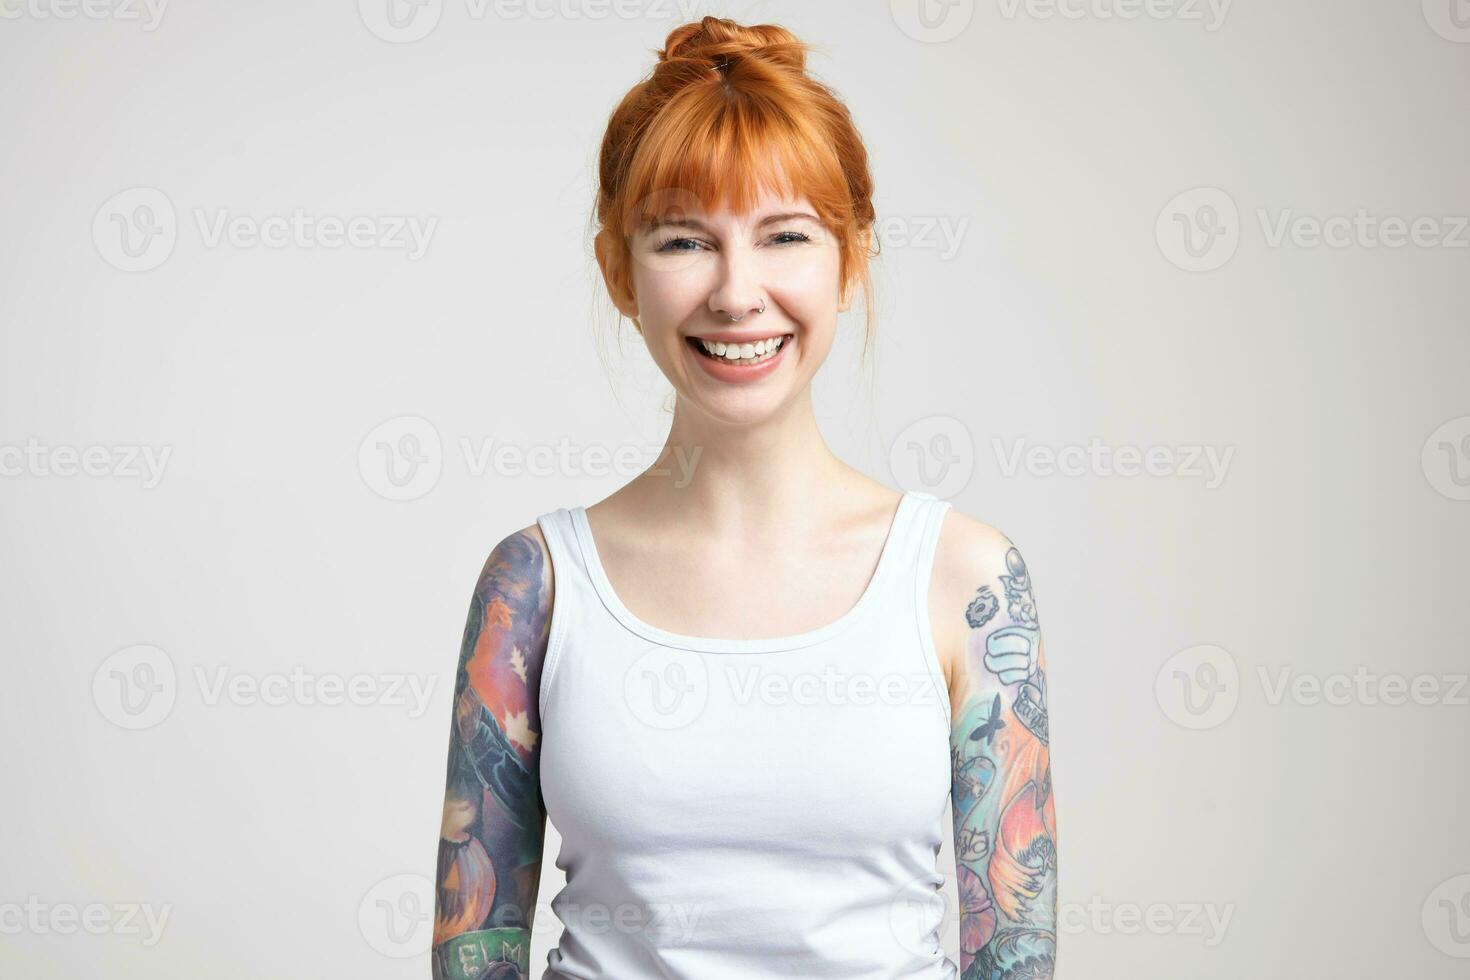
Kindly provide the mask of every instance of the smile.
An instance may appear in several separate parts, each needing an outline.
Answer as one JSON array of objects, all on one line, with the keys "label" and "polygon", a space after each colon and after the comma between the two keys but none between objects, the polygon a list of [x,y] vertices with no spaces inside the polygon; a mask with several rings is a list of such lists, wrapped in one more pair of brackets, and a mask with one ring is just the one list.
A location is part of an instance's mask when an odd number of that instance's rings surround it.
[{"label": "smile", "polygon": [[705,357],[735,365],[753,365],[774,357],[791,335],[782,334],[747,342],[733,343],[705,340],[701,338],[688,338],[692,346]]}]

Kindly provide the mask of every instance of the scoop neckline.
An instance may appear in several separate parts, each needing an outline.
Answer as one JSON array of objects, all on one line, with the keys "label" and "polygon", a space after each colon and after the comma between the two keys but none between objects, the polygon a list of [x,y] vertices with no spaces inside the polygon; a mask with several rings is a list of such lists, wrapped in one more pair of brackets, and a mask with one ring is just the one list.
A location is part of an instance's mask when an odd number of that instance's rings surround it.
[{"label": "scoop neckline", "polygon": [[872,603],[894,563],[902,528],[918,498],[914,491],[904,490],[896,505],[874,571],[860,596],[852,606],[835,620],[803,632],[783,636],[747,639],[696,636],[677,633],[650,624],[631,612],[614,589],[603,564],[584,507],[579,505],[569,511],[582,556],[595,590],[606,608],[621,624],[636,634],[667,647],[714,653],[726,652],[737,653],[771,652],[802,648],[832,637],[852,625]]}]

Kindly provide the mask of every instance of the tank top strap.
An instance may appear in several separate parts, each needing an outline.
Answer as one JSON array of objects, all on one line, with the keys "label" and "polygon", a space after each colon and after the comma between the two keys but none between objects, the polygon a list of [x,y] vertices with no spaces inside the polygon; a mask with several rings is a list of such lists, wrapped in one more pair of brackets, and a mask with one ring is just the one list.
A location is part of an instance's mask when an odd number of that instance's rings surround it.
[{"label": "tank top strap", "polygon": [[940,526],[944,514],[951,505],[929,493],[920,491],[907,491],[904,510],[894,528],[893,552],[894,575],[889,587],[911,590],[917,586],[927,586],[928,574],[931,569]]},{"label": "tank top strap", "polygon": [[950,725],[950,708],[946,681],[934,640],[929,607],[929,595],[938,541],[944,517],[952,505],[927,492],[909,491],[909,502],[912,506],[901,545],[901,556],[887,589],[895,622],[906,623],[914,640],[913,648],[933,685],[935,709],[941,732],[947,735]]},{"label": "tank top strap", "polygon": [[546,541],[555,578],[555,590],[560,592],[564,582],[569,587],[580,582],[590,583],[590,572],[578,542],[571,510],[567,508],[560,508],[537,517],[536,521]]},{"label": "tank top strap", "polygon": [[574,514],[567,508],[559,508],[537,516],[536,522],[546,543],[553,575],[552,616],[547,650],[543,660],[539,688],[539,710],[543,725],[547,722],[548,695],[568,636],[600,627],[587,617],[596,617],[600,609],[586,557],[576,535]]},{"label": "tank top strap", "polygon": [[939,499],[928,493],[920,493],[921,502],[921,512],[919,516],[917,571],[926,591],[933,564],[943,520],[951,505],[948,501]]},{"label": "tank top strap", "polygon": [[951,506],[949,502],[928,493],[916,492],[918,499],[914,524],[913,558],[909,574],[905,577],[911,590],[916,612],[921,622],[921,633],[926,645],[932,643],[929,634],[929,589],[932,578],[938,542],[944,517]]}]

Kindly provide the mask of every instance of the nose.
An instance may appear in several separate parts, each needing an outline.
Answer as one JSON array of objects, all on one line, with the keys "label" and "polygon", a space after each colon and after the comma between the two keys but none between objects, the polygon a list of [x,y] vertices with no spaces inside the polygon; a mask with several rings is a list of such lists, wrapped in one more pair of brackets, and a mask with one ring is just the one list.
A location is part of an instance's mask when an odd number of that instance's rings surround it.
[{"label": "nose", "polygon": [[753,271],[757,264],[752,257],[744,254],[742,250],[736,249],[726,253],[722,261],[721,280],[710,295],[709,306],[720,320],[739,321],[751,313],[763,312],[766,304]]}]

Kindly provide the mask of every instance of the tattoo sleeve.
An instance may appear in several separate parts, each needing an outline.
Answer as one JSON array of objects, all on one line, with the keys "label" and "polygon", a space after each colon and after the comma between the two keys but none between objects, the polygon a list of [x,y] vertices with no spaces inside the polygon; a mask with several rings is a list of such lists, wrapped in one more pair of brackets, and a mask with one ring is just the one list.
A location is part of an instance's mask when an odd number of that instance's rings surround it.
[{"label": "tattoo sleeve", "polygon": [[965,652],[957,667],[950,739],[956,863],[960,911],[961,980],[1048,980],[1053,976],[1056,951],[1056,825],[1050,770],[1045,661],[1029,574],[1019,551],[1007,541],[1003,556],[998,553],[963,613],[967,624]]},{"label": "tattoo sleeve", "polygon": [[443,816],[438,851],[432,966],[433,980],[528,980],[531,932],[536,902],[546,816],[539,786],[539,681],[547,643],[551,601],[550,572],[541,540],[525,530],[502,541],[489,556],[472,596],[457,668]]}]

